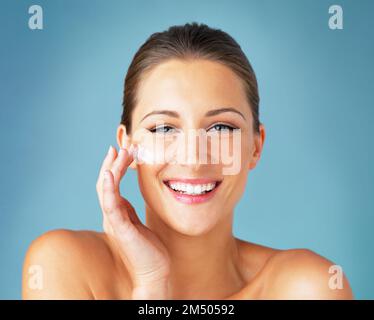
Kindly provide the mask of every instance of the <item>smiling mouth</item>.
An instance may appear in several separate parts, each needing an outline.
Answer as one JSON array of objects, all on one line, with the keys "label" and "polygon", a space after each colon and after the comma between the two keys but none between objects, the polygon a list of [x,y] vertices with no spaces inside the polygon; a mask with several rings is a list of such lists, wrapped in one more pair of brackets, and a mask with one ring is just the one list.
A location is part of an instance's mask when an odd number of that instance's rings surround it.
[{"label": "smiling mouth", "polygon": [[220,185],[222,181],[207,180],[201,179],[192,179],[190,180],[186,179],[181,180],[167,180],[163,181],[166,186],[174,192],[178,194],[184,195],[197,196],[211,193],[213,191]]}]

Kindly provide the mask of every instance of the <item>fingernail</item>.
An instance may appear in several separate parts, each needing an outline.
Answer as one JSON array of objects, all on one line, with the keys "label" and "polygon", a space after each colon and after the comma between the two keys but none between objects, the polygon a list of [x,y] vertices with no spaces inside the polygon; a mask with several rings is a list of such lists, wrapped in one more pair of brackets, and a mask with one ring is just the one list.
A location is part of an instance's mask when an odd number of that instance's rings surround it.
[{"label": "fingernail", "polygon": [[110,145],[107,153],[108,155],[111,154],[112,150],[112,146]]},{"label": "fingernail", "polygon": [[129,153],[133,156],[135,156],[137,150],[137,146],[133,144],[132,143],[129,149]]}]

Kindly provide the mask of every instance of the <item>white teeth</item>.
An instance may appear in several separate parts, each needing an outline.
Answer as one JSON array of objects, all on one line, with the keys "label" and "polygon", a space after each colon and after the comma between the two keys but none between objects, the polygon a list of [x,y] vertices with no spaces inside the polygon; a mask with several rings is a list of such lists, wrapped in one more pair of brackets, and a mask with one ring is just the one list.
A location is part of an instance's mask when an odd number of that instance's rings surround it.
[{"label": "white teeth", "polygon": [[186,191],[189,195],[190,194],[194,193],[194,186],[193,186],[189,184],[188,183]]},{"label": "white teeth", "polygon": [[188,184],[182,183],[176,182],[178,183],[169,183],[169,185],[173,190],[182,192],[188,194],[202,194],[215,188],[216,184],[214,181],[214,183],[202,184]]},{"label": "white teeth", "polygon": [[196,185],[198,186],[194,186],[194,191],[192,191],[196,194],[201,194],[202,192],[202,186],[200,185]]}]

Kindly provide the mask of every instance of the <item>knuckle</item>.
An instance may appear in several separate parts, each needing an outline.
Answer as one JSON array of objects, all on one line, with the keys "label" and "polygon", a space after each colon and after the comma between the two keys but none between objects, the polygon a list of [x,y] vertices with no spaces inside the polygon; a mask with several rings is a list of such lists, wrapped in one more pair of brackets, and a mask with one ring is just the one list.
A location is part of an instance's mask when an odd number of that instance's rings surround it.
[{"label": "knuckle", "polygon": [[111,202],[105,201],[104,201],[103,205],[103,209],[104,213],[109,214],[115,212],[118,208],[119,207],[115,204]]}]

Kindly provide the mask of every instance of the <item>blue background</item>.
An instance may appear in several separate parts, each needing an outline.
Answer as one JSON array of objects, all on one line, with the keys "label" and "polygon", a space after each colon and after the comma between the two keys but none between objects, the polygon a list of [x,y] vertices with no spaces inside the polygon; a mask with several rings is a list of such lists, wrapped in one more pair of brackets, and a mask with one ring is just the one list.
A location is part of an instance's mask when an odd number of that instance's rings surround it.
[{"label": "blue background", "polygon": [[[237,40],[248,57],[258,77],[261,100],[259,117],[268,129],[262,158],[257,168],[250,174],[246,192],[236,210],[234,232],[239,238],[278,248],[309,248],[341,265],[349,279],[356,298],[374,299],[373,263],[374,257],[373,137],[374,47],[374,1],[227,1],[39,1],[0,1],[0,140],[1,144],[0,219],[0,299],[17,299],[21,297],[21,272],[24,255],[31,241],[48,230],[58,228],[101,230],[101,214],[95,188],[99,168],[110,143],[116,146],[116,128],[120,121],[123,80],[133,55],[150,34],[167,29],[171,25],[195,21],[224,30]],[[121,191],[134,205],[144,222],[143,205],[134,170],[130,171],[121,184]],[[29,30],[28,25],[28,8],[33,4],[40,4],[44,11],[44,30]],[[333,4],[341,5],[344,12],[344,30],[330,30],[328,26],[328,7]]]}]

